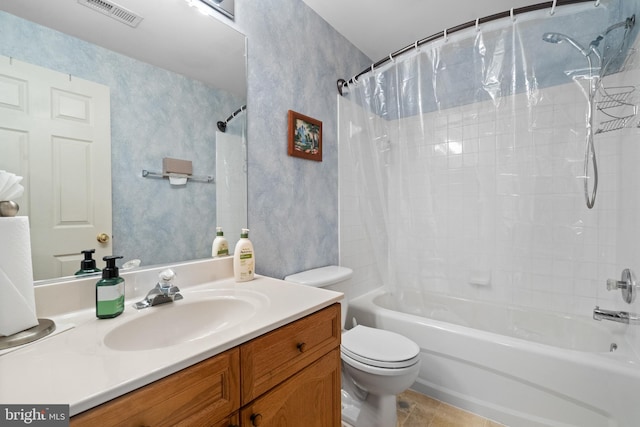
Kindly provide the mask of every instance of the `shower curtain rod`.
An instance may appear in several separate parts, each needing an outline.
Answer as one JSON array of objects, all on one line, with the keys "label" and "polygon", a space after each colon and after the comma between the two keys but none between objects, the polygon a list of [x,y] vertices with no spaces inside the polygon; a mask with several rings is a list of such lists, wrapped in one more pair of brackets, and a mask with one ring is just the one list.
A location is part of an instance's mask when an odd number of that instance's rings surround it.
[{"label": "shower curtain rod", "polygon": [[245,110],[246,110],[246,105],[244,105],[238,109],[231,114],[225,121],[218,121],[217,124],[218,129],[222,132],[226,131],[227,124],[240,113]]},{"label": "shower curtain rod", "polygon": [[552,14],[557,6],[561,6],[580,3],[594,2],[596,7],[600,4],[600,0],[555,0],[513,9],[474,20],[449,28],[420,40],[403,48],[376,62],[353,77],[349,80],[337,79],[337,88],[340,95],[344,96],[343,89],[351,83],[354,83],[359,77],[392,60],[396,57],[429,42],[434,41],[440,38],[446,38],[449,34],[492,21],[509,17],[513,18],[519,14],[550,8],[550,14]]}]

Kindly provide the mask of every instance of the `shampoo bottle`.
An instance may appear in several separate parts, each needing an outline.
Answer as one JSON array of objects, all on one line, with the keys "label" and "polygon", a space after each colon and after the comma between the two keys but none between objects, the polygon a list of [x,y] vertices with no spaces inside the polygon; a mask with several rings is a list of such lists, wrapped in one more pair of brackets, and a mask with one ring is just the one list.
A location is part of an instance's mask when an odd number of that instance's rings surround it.
[{"label": "shampoo bottle", "polygon": [[95,253],[95,248],[90,250],[84,250],[80,252],[84,255],[84,260],[81,261],[81,268],[74,275],[82,275],[96,273],[102,271],[96,267],[96,263],[94,259],[92,254]]},{"label": "shampoo bottle", "polygon": [[236,282],[241,282],[253,280],[254,276],[255,260],[253,245],[252,244],[248,237],[249,229],[242,229],[240,239],[235,246],[233,268],[234,266],[234,276]]},{"label": "shampoo bottle", "polygon": [[226,239],[223,234],[222,227],[216,227],[216,236],[212,244],[212,257],[220,257],[229,255],[228,244]]},{"label": "shampoo bottle", "polygon": [[101,319],[108,318],[113,318],[119,315],[124,311],[125,289],[124,279],[119,276],[119,271],[115,263],[116,259],[122,258],[122,256],[106,256],[102,258],[106,262],[106,266],[102,272],[102,279],[96,283],[96,317]]}]

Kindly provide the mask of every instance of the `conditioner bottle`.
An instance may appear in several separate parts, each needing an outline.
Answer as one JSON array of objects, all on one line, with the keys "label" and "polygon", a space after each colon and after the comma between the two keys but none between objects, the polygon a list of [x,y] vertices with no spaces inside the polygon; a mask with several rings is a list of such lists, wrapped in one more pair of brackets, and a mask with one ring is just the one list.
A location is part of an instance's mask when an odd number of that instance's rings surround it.
[{"label": "conditioner bottle", "polygon": [[241,229],[241,236],[235,247],[234,254],[234,260],[233,264],[235,281],[238,282],[251,281],[254,277],[255,259],[253,246],[248,237],[249,229]]},{"label": "conditioner bottle", "polygon": [[216,236],[212,244],[212,257],[221,257],[229,255],[228,243],[223,233],[222,227],[216,227]]}]

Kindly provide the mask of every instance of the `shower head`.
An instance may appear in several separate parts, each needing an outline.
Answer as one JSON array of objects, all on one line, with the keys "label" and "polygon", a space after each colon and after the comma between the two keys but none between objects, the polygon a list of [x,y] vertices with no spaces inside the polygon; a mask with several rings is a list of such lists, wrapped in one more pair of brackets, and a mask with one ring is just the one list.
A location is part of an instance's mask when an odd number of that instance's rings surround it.
[{"label": "shower head", "polygon": [[566,35],[559,33],[552,32],[548,32],[543,34],[542,39],[546,42],[557,44],[557,43],[566,42],[568,43],[576,49],[583,55],[586,57],[592,52],[584,48],[576,41],[570,37]]}]

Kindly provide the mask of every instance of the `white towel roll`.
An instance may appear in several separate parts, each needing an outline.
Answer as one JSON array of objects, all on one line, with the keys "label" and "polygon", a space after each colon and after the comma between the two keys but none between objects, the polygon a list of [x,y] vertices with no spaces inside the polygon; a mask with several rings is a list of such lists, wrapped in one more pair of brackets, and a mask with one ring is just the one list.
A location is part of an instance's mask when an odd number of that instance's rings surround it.
[{"label": "white towel roll", "polygon": [[23,216],[16,217],[0,217],[0,336],[9,336],[37,325],[38,321],[36,314],[30,239],[30,232],[28,218]]}]

